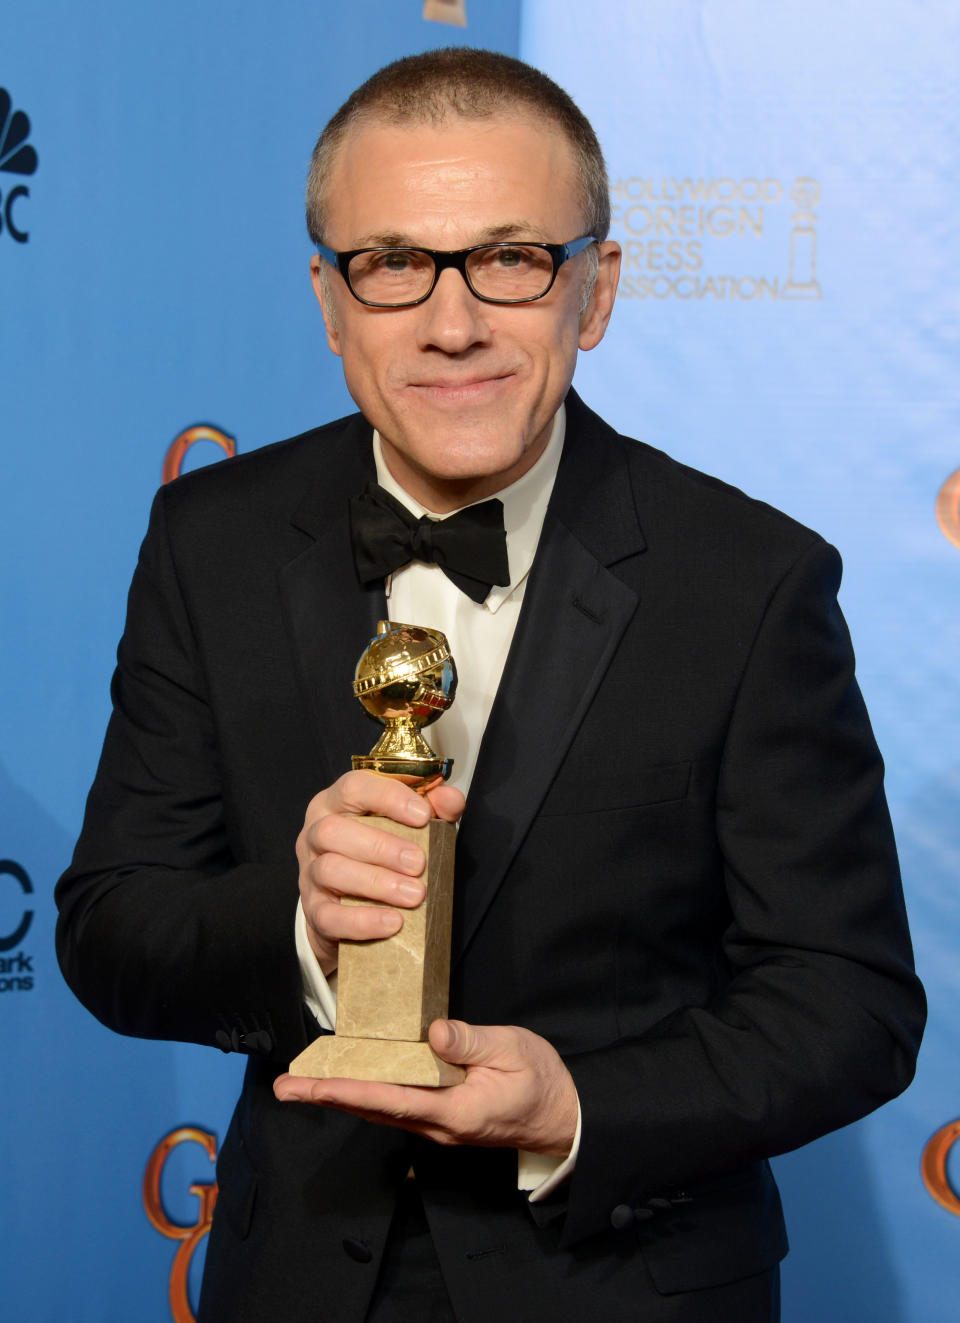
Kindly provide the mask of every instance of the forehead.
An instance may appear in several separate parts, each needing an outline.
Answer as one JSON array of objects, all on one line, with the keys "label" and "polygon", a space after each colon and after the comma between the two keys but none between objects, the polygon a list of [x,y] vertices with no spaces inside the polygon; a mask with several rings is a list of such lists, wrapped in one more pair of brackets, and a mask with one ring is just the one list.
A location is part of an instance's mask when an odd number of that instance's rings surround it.
[{"label": "forehead", "polygon": [[328,182],[328,239],[340,248],[383,242],[414,242],[437,247],[465,246],[492,237],[525,237],[564,242],[581,234],[582,210],[572,147],[560,128],[548,122],[517,114],[470,121],[453,115],[441,123],[390,124],[379,121],[362,123],[349,129],[334,160]]}]

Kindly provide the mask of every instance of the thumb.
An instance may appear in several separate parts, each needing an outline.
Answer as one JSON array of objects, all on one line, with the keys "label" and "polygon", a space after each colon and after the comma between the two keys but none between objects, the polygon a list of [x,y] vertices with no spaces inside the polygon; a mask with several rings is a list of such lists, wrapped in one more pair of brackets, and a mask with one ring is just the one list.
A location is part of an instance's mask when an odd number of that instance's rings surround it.
[{"label": "thumb", "polygon": [[452,1064],[465,1065],[489,1065],[496,1054],[496,1045],[489,1030],[482,1026],[475,1026],[459,1020],[434,1020],[429,1029],[430,1045],[439,1057]]},{"label": "thumb", "polygon": [[452,822],[457,822],[463,814],[465,806],[465,799],[461,791],[456,788],[441,783],[428,792],[426,796],[437,818]]}]

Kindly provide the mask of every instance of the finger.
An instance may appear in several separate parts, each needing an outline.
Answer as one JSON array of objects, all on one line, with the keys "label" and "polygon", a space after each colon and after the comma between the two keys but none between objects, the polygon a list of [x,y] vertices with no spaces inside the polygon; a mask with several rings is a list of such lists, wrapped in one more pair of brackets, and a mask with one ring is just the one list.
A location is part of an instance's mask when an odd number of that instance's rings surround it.
[{"label": "finger", "polygon": [[475,1026],[459,1020],[441,1019],[433,1021],[429,1030],[429,1042],[435,1053],[449,1063],[467,1066],[490,1066],[500,1070],[518,1069],[523,1065],[516,1050],[512,1051],[514,1036],[509,1027]]},{"label": "finger", "polygon": [[320,859],[330,855],[332,859],[342,858],[348,864],[357,864],[419,877],[425,868],[425,856],[420,846],[390,831],[370,824],[361,818],[330,815],[311,825],[308,834],[308,841],[311,851]]},{"label": "finger", "polygon": [[317,907],[326,903],[394,906],[402,910],[416,909],[423,902],[425,894],[424,879],[411,877],[354,861],[338,855],[324,855],[310,863],[306,870],[301,871],[300,891],[303,905],[308,914],[314,913]]},{"label": "finger", "polygon": [[413,789],[394,778],[378,775],[369,771],[353,771],[345,774],[331,787],[328,802],[329,810],[335,812],[380,815],[409,826],[416,827],[425,825],[431,816],[429,808]]},{"label": "finger", "polygon": [[434,1124],[437,1120],[436,1095],[446,1093],[444,1089],[431,1089],[341,1078],[321,1080],[285,1075],[277,1078],[274,1085],[275,1096],[281,1101],[297,1101],[332,1107],[384,1123],[404,1126]]},{"label": "finger", "polygon": [[371,1123],[392,1128],[398,1128],[444,1145],[460,1142],[446,1127],[420,1119],[415,1115],[394,1111],[382,1111],[370,1106],[352,1104],[332,1091],[312,1085],[330,1085],[333,1081],[292,1080],[288,1077],[279,1077],[273,1086],[279,1102],[301,1102],[309,1105],[329,1107],[340,1112]]},{"label": "finger", "polygon": [[379,939],[392,935],[402,927],[403,917],[396,911],[414,909],[424,902],[425,888],[422,880],[361,863],[335,854],[325,854],[314,860],[301,874],[301,901],[308,924],[324,942],[338,942],[344,938],[361,941]]},{"label": "finger", "polygon": [[324,945],[336,944],[344,940],[365,941],[379,940],[395,935],[403,925],[403,915],[395,909],[376,906],[352,905],[326,901],[310,909],[305,907],[305,915],[308,925]]},{"label": "finger", "polygon": [[463,814],[466,802],[461,790],[441,783],[426,793],[426,797],[436,817],[441,820],[453,822],[457,822]]}]

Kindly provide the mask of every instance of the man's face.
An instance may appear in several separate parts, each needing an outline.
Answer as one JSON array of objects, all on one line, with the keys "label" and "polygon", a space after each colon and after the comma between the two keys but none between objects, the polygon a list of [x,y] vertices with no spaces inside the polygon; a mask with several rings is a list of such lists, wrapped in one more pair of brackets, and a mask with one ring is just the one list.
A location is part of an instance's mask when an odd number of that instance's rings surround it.
[{"label": "man's face", "polygon": [[[537,302],[513,306],[483,303],[471,294],[459,272],[448,268],[425,304],[403,309],[373,309],[354,299],[339,273],[324,262],[329,303],[324,312],[330,349],[342,357],[347,386],[360,409],[381,434],[386,463],[402,486],[429,508],[441,512],[494,493],[520,477],[541,454],[549,437],[553,418],[572,380],[578,348],[591,349],[603,336],[612,306],[619,267],[619,246],[610,242],[601,247],[599,277],[584,313],[580,309],[588,258],[583,253],[564,263],[550,292]],[[442,125],[393,126],[373,123],[350,130],[337,156],[327,186],[327,244],[338,251],[383,245],[405,245],[450,250],[507,239],[567,242],[585,233],[571,149],[561,131],[518,116],[471,122],[453,117]],[[311,263],[315,292],[324,305],[319,256]]]}]

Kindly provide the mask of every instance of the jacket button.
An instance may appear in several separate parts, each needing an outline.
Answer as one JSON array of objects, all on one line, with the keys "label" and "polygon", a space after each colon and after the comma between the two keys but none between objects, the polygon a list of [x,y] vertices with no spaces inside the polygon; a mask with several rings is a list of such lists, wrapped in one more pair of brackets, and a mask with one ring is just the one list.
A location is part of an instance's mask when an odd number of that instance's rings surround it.
[{"label": "jacket button", "polygon": [[351,1238],[345,1238],[342,1243],[345,1251],[350,1258],[359,1263],[369,1263],[373,1256],[372,1250],[366,1242]]},{"label": "jacket button", "polygon": [[631,1226],[635,1221],[636,1217],[634,1209],[624,1203],[615,1207],[610,1214],[610,1224],[616,1230],[624,1230]]}]

